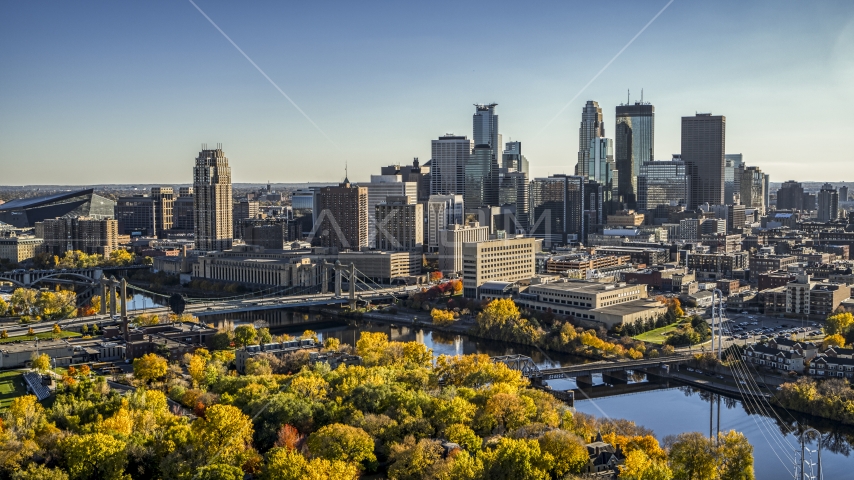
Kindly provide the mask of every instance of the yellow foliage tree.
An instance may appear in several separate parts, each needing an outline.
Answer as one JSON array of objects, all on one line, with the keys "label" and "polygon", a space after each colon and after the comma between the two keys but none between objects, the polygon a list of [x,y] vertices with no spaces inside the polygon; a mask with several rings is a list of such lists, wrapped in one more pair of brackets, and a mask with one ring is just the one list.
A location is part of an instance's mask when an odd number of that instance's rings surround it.
[{"label": "yellow foliage tree", "polygon": [[191,354],[187,360],[187,369],[189,374],[197,386],[204,382],[207,362],[203,356],[198,354]]},{"label": "yellow foliage tree", "polygon": [[432,320],[435,325],[445,326],[449,325],[454,322],[454,316],[453,312],[446,310],[441,310],[435,308],[431,310],[431,316]]},{"label": "yellow foliage tree", "polygon": [[844,335],[854,323],[854,315],[849,312],[841,312],[827,317],[826,321],[826,325],[824,328],[825,333],[829,335],[838,334]]},{"label": "yellow foliage tree", "polygon": [[166,359],[153,353],[149,353],[135,359],[133,363],[134,377],[144,383],[161,378],[167,373],[168,367],[168,363]]},{"label": "yellow foliage tree", "polygon": [[203,458],[209,458],[218,457],[218,463],[233,465],[242,465],[253,451],[251,447],[253,428],[251,419],[237,408],[231,405],[215,404],[205,410],[205,416],[194,421],[192,425],[193,439],[194,446],[203,454]]},{"label": "yellow foliage tree", "polygon": [[828,336],[823,340],[822,345],[823,348],[836,347],[844,347],[846,343],[844,337],[840,334],[836,333]]},{"label": "yellow foliage tree", "polygon": [[34,351],[31,360],[32,364],[32,368],[38,371],[43,372],[50,370],[51,364],[51,360],[48,355],[43,353],[37,356]]}]

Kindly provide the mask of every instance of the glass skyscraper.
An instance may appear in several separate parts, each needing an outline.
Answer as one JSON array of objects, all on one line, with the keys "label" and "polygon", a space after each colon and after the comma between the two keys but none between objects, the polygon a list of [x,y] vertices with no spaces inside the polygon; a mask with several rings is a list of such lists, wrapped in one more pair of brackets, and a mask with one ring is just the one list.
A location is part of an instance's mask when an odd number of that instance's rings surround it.
[{"label": "glass skyscraper", "polygon": [[667,206],[673,204],[689,205],[690,201],[690,180],[687,174],[684,162],[675,159],[668,161],[646,161],[641,165],[638,180],[638,196],[637,209],[644,211],[651,211],[660,206]]},{"label": "glass skyscraper", "polygon": [[463,195],[465,191],[465,166],[468,162],[474,145],[468,137],[448,134],[431,142],[432,157],[430,164],[430,195]]},{"label": "glass skyscraper", "polygon": [[623,202],[627,203],[630,208],[637,208],[637,179],[640,174],[640,167],[644,162],[653,160],[654,150],[654,106],[648,103],[636,102],[632,105],[628,104],[616,106],[615,160],[619,174],[619,192]]},{"label": "glass skyscraper", "polygon": [[501,167],[499,171],[499,206],[511,205],[515,207],[516,231],[528,231],[529,201],[528,160],[521,152],[521,142],[507,142],[502,157]]},{"label": "glass skyscraper", "polygon": [[586,180],[581,176],[555,175],[547,178],[538,178],[531,181],[529,235],[538,238],[543,238],[548,243],[565,243],[582,238],[584,231],[585,186]]},{"label": "glass skyscraper", "polygon": [[466,208],[472,209],[484,206],[498,206],[498,165],[495,154],[495,150],[488,145],[476,145],[472,151],[471,156],[465,166],[465,185],[464,200]]},{"label": "glass skyscraper", "polygon": [[605,134],[602,111],[597,102],[590,100],[586,104],[582,111],[582,119],[579,130],[579,146],[578,157],[575,171],[576,175],[580,175],[586,177],[588,173],[591,141],[595,138],[604,137]]}]

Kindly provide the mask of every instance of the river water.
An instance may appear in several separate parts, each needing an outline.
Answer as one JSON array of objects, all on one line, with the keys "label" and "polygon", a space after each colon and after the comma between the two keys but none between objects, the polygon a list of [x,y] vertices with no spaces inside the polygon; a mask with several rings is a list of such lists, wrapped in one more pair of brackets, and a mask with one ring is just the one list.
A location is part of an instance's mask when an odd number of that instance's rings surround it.
[{"label": "river water", "polygon": [[[794,466],[800,447],[792,431],[809,426],[822,432],[825,444],[821,453],[824,480],[854,479],[854,459],[850,458],[854,437],[854,427],[843,426],[833,422],[796,413],[766,408],[760,412],[740,400],[723,397],[691,387],[670,385],[638,393],[604,397],[589,400],[577,395],[575,405],[577,411],[601,417],[624,418],[653,430],[659,440],[684,432],[697,431],[707,434],[718,429],[725,431],[733,429],[744,433],[754,448],[756,479],[761,480],[779,480],[794,478]],[[361,331],[384,332],[394,341],[417,341],[432,349],[435,357],[442,354],[455,355],[481,353],[493,356],[519,354],[529,356],[541,369],[589,362],[585,358],[552,352],[541,352],[536,348],[483,340],[461,335],[454,335],[401,325],[367,321],[347,321],[315,313],[296,312],[291,310],[280,310],[233,316],[228,319],[212,316],[205,319],[216,326],[263,321],[274,334],[298,334],[309,328],[317,332],[320,337],[336,337],[344,344],[355,345]],[[577,387],[573,380],[550,380],[551,388],[563,390]],[[594,389],[608,388],[599,374],[593,377]],[[152,307],[151,299],[135,299],[135,307]],[[629,378],[629,384],[645,381],[642,377]],[[721,399],[719,421],[717,397]],[[806,457],[815,461],[816,454]],[[710,429],[710,414],[714,415]]]}]

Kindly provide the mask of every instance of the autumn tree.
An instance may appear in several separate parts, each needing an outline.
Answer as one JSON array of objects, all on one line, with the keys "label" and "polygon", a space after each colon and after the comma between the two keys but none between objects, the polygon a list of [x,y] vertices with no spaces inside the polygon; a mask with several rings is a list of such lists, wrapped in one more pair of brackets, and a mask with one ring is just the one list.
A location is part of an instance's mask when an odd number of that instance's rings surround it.
[{"label": "autumn tree", "polygon": [[52,333],[54,336],[58,336],[61,334],[62,330],[59,324],[54,324],[52,328]]},{"label": "autumn tree", "polygon": [[824,330],[827,335],[832,335],[836,334],[845,335],[854,323],[854,315],[849,312],[841,312],[827,317]]},{"label": "autumn tree", "polygon": [[29,326],[27,334],[29,336],[35,336],[35,332],[33,328]]},{"label": "autumn tree", "polygon": [[753,447],[742,433],[731,430],[731,431],[718,434],[717,449],[718,453],[717,457],[719,461],[719,474],[721,480],[752,480],[755,478],[754,473],[754,468]]},{"label": "autumn tree", "polygon": [[717,470],[717,464],[716,451],[713,440],[698,432],[690,432],[677,435],[672,441],[669,454],[670,466],[675,479],[698,480],[715,479]]},{"label": "autumn tree", "polygon": [[40,372],[45,372],[51,369],[51,360],[48,355],[43,353],[38,356],[34,351],[31,358],[32,368]]},{"label": "autumn tree", "polygon": [[431,310],[431,316],[433,323],[440,326],[444,326],[449,325],[454,322],[454,316],[453,312],[446,310],[441,310],[435,308]]},{"label": "autumn tree", "polygon": [[479,457],[483,460],[484,472],[484,477],[493,480],[545,480],[549,479],[548,467],[551,462],[551,455],[543,453],[537,440],[517,439],[502,437],[493,449],[485,450]]},{"label": "autumn tree", "polygon": [[826,349],[830,347],[844,347],[846,343],[844,337],[840,334],[836,333],[836,334],[829,335],[823,340],[822,344],[822,348]]},{"label": "autumn tree", "polygon": [[322,458],[313,458],[309,460],[295,450],[284,448],[274,448],[267,453],[266,460],[261,476],[261,480],[354,480],[358,477],[359,471],[358,466],[354,463]]},{"label": "autumn tree", "polygon": [[340,348],[340,339],[333,337],[329,336],[324,339],[323,345],[325,350],[332,352],[337,352]]},{"label": "autumn tree", "polygon": [[69,474],[58,468],[50,468],[44,465],[32,463],[24,470],[19,470],[12,475],[12,480],[69,480]]},{"label": "autumn tree", "polygon": [[219,463],[215,463],[206,465],[198,469],[193,477],[194,480],[243,480],[245,476],[244,472],[240,467]]},{"label": "autumn tree", "polygon": [[322,427],[308,437],[307,445],[312,455],[332,461],[338,461],[359,463],[377,461],[374,452],[374,442],[370,435],[362,429],[338,423],[334,423]]},{"label": "autumn tree", "polygon": [[234,339],[237,344],[244,347],[255,343],[258,336],[257,330],[253,325],[249,324],[250,325],[241,325],[235,328],[234,333]]},{"label": "autumn tree", "polygon": [[215,404],[205,410],[204,417],[196,419],[192,425],[193,443],[202,454],[202,458],[217,458],[218,463],[237,466],[242,465],[252,451],[252,443],[253,427],[251,419],[237,408],[231,405]]},{"label": "autumn tree", "polygon": [[168,367],[168,363],[166,359],[153,353],[149,353],[135,359],[133,362],[134,377],[139,380],[144,384],[160,378],[167,374]]},{"label": "autumn tree", "polygon": [[564,430],[552,430],[545,433],[538,440],[540,445],[541,451],[548,454],[553,458],[550,464],[550,471],[555,478],[562,478],[566,475],[571,473],[573,474],[582,473],[588,462],[589,456],[586,447],[579,437],[571,433]]},{"label": "autumn tree", "polygon": [[0,338],[5,339],[9,338],[9,334],[8,334],[7,330],[3,329],[1,333],[0,331]]},{"label": "autumn tree", "polygon": [[67,470],[70,475],[71,479],[91,479],[95,478],[107,480],[123,480],[127,478],[123,472],[127,463],[126,443],[102,432],[89,434],[68,436],[61,441],[60,445]]}]

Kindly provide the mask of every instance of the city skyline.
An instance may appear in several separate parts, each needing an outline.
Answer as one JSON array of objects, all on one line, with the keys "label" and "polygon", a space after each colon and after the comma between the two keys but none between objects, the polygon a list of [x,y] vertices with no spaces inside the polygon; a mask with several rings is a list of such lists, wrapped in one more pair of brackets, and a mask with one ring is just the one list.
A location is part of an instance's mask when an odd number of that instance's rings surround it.
[{"label": "city skyline", "polygon": [[[533,178],[561,173],[572,174],[576,163],[578,115],[588,99],[602,106],[606,134],[614,135],[616,105],[643,98],[656,106],[655,159],[668,159],[679,150],[681,117],[704,111],[729,118],[727,153],[739,153],[777,180],[825,181],[822,171],[842,171],[851,162],[843,140],[854,124],[845,114],[846,101],[854,98],[854,88],[847,81],[854,67],[848,48],[854,43],[854,6],[844,4],[796,5],[722,3],[713,6],[674,2],[572,102],[567,103],[667,2],[662,3],[552,6],[544,11],[513,11],[518,27],[538,29],[532,40],[497,40],[487,51],[509,60],[491,72],[471,65],[473,40],[465,31],[465,19],[476,13],[500,23],[507,6],[488,11],[467,5],[434,29],[437,12],[419,7],[359,8],[342,4],[331,17],[310,6],[286,7],[264,4],[248,10],[235,5],[198,2],[198,6],[319,125],[319,132],[266,81],[191,4],[111,5],[91,15],[64,4],[47,9],[27,4],[6,5],[0,44],[3,92],[0,96],[0,156],[3,160],[3,184],[179,183],[188,178],[198,143],[221,142],[230,153],[236,182],[338,182],[348,161],[352,179],[365,179],[380,166],[430,156],[430,141],[448,133],[471,136],[471,103],[498,102],[504,139],[524,142]],[[585,17],[606,14],[616,34],[592,43]],[[127,34],[117,20],[132,16],[152,27]],[[275,22],[298,16],[305,21],[281,32]],[[57,157],[66,162],[86,162],[87,169],[58,169]],[[225,113],[207,117],[196,114],[216,102]],[[791,112],[816,110],[821,109],[822,122]],[[129,176],[125,166],[146,164]],[[824,146],[820,158],[813,158],[817,142]],[[725,75],[696,75],[717,70]],[[546,122],[567,105],[553,123]],[[729,55],[738,46],[740,56]]]}]

